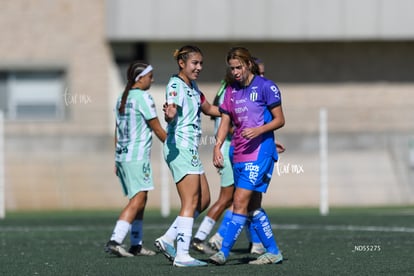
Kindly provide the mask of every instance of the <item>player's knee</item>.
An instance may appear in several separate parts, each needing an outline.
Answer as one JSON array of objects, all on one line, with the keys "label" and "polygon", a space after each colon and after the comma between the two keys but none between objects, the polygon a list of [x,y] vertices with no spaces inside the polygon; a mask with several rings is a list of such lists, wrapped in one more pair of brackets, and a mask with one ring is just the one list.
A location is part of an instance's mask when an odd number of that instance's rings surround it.
[{"label": "player's knee", "polygon": [[266,215],[265,211],[261,208],[259,208],[249,212],[249,216],[253,222],[254,221],[260,220],[261,217]]}]

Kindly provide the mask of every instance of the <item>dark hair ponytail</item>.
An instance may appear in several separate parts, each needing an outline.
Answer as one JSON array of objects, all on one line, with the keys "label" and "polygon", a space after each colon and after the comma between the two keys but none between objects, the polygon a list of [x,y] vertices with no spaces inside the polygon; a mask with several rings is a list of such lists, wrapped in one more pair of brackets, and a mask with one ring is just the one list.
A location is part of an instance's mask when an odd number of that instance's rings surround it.
[{"label": "dark hair ponytail", "polygon": [[141,61],[137,61],[130,64],[127,70],[127,83],[123,92],[121,99],[121,103],[118,109],[119,114],[124,115],[125,111],[125,107],[126,103],[129,93],[136,81],[136,77],[149,66],[145,63]]}]

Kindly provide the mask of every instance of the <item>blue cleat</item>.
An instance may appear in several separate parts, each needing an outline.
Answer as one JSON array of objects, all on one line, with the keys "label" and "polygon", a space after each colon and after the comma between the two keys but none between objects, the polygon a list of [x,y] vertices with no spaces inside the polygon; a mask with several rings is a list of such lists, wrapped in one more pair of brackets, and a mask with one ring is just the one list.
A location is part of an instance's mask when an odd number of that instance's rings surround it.
[{"label": "blue cleat", "polygon": [[170,244],[162,240],[162,237],[159,238],[154,241],[154,245],[169,261],[173,262],[175,258],[176,254],[176,250],[173,245]]},{"label": "blue cleat", "polygon": [[203,266],[207,266],[207,263],[196,259],[193,259],[189,261],[179,261],[175,260],[173,264],[174,266],[179,267],[194,267]]}]

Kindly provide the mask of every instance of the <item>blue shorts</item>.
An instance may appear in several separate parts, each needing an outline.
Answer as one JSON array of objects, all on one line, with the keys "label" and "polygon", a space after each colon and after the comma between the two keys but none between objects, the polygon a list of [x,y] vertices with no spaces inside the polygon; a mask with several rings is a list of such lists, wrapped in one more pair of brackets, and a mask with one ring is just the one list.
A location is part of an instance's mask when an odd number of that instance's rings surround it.
[{"label": "blue shorts", "polygon": [[235,185],[236,188],[242,188],[253,191],[261,192],[265,193],[269,185],[272,175],[274,167],[274,160],[271,156],[263,159],[259,161],[245,162],[235,163],[233,166]]}]

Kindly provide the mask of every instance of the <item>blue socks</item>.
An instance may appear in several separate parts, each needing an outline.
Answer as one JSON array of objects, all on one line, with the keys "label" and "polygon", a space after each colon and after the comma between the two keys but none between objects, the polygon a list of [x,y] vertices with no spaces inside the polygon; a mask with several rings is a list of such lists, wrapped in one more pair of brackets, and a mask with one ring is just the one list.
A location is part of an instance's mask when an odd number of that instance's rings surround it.
[{"label": "blue socks", "polygon": [[142,245],[143,233],[143,220],[134,220],[131,225],[130,239],[132,247],[134,245]]},{"label": "blue socks", "polygon": [[258,209],[253,212],[253,214],[251,224],[254,229],[256,230],[258,237],[259,235],[260,240],[266,249],[269,253],[277,254],[279,253],[279,249],[276,243],[273,233],[270,221],[267,215],[263,209]]},{"label": "blue socks", "polygon": [[228,257],[231,249],[235,243],[241,231],[246,223],[247,219],[247,216],[238,214],[232,213],[232,218],[230,222],[228,224],[227,232],[225,236],[224,237],[221,250],[226,258]]},{"label": "blue socks", "polygon": [[231,221],[232,217],[232,211],[228,210],[226,210],[223,217],[222,221],[217,231],[218,234],[222,237],[224,237],[227,231],[228,223]]},{"label": "blue socks", "polygon": [[261,241],[257,233],[255,227],[254,229],[254,224],[250,221],[252,220],[248,220],[246,223],[246,235],[249,242],[254,243],[261,243]]}]

